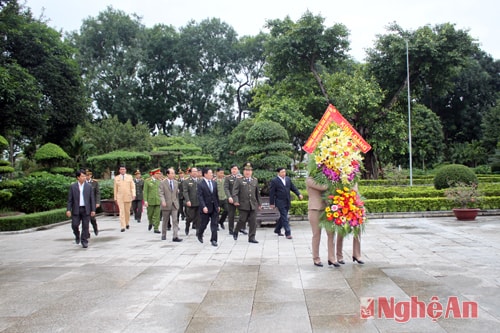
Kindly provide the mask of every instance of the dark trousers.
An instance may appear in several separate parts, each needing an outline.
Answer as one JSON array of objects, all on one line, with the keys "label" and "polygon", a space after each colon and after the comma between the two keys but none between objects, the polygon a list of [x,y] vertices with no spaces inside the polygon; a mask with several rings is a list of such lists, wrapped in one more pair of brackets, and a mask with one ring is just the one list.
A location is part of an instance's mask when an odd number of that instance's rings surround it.
[{"label": "dark trousers", "polygon": [[[86,214],[85,207],[80,207],[78,212],[73,212],[72,217],[72,229],[74,234],[77,239],[81,239],[81,245],[88,244],[89,232],[89,227],[90,215]],[[81,235],[79,228],[81,222],[82,228]]]},{"label": "dark trousers", "polygon": [[195,207],[186,207],[186,231],[188,231],[191,223],[192,223],[192,228],[195,229],[199,226],[200,222],[200,218],[199,207],[197,206]]},{"label": "dark trousers", "polygon": [[134,215],[134,219],[139,222],[140,222],[142,217],[143,207],[142,200],[133,200],[132,203],[132,208]]},{"label": "dark trousers", "polygon": [[201,222],[197,230],[197,236],[203,236],[203,234],[209,222],[210,222],[211,237],[210,241],[217,241],[218,219],[218,213],[216,209],[213,209],[213,210],[211,214],[206,214],[202,212],[201,211],[200,216]]},{"label": "dark trousers", "polygon": [[227,199],[225,199],[219,201],[221,212],[222,212],[219,218],[219,224],[222,225],[223,225],[228,215],[228,207],[229,205]]},{"label": "dark trousers", "polygon": [[245,224],[248,222],[249,227],[248,238],[249,240],[254,239],[255,239],[256,231],[256,210],[241,210],[240,208],[239,213],[239,219],[234,232],[236,232],[245,228]]},{"label": "dark trousers", "polygon": [[233,232],[234,231],[235,219],[236,211],[237,207],[232,204],[228,203],[228,217],[227,215],[228,219],[229,232]]},{"label": "dark trousers", "polygon": [[98,229],[97,221],[95,216],[90,216],[90,223],[92,226],[95,233]]},{"label": "dark trousers", "polygon": [[286,237],[287,236],[291,235],[291,231],[288,218],[288,214],[289,208],[287,207],[277,207],[280,213],[280,217],[277,224],[274,230],[275,233],[279,233],[281,232],[281,228],[284,228],[285,232]]},{"label": "dark trousers", "polygon": [[183,219],[185,219],[186,215],[184,203],[184,199],[183,198],[179,198],[179,207],[180,207],[178,211],[177,216],[177,217],[180,222],[180,216]]}]

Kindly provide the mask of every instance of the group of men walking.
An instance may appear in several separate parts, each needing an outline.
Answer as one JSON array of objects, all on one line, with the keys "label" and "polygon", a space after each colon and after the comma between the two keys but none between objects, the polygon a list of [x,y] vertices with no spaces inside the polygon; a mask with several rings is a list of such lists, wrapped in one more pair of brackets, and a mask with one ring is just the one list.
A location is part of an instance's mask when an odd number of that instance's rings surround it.
[{"label": "group of men walking", "polygon": [[[239,233],[246,234],[250,243],[259,243],[256,239],[256,222],[257,212],[262,206],[258,181],[253,175],[253,165],[247,161],[243,166],[243,176],[239,172],[238,165],[231,165],[230,174],[226,176],[223,168],[217,168],[215,177],[212,168],[199,169],[195,167],[189,168],[187,177],[176,177],[174,168],[168,168],[165,178],[159,168],[151,171],[149,179],[143,180],[139,170],[134,172],[135,178],[126,173],[126,166],[121,166],[118,174],[114,179],[114,199],[119,206],[121,232],[125,232],[130,226],[131,209],[136,222],[140,223],[142,216],[142,207],[147,207],[148,229],[161,234],[161,239],[166,240],[167,230],[173,230],[172,242],[181,242],[179,235],[179,217],[186,217],[185,234],[189,235],[190,230],[195,230],[198,241],[203,243],[205,230],[210,227],[210,242],[212,246],[218,246],[218,229],[225,229],[224,222],[227,217],[229,233],[237,241]],[[68,198],[67,216],[72,218],[72,225],[76,243],[81,243],[84,248],[88,247],[89,229],[89,221],[92,221],[95,235],[98,235],[98,228],[95,219],[95,211],[100,199],[98,182],[92,180],[90,170],[81,170],[77,172],[77,182],[71,186]],[[276,225],[275,233],[282,237],[281,229],[284,228],[286,238],[292,239],[288,218],[288,211],[290,207],[290,190],[302,199],[300,192],[286,175],[286,168],[279,168],[277,177],[270,182],[270,208],[277,207],[280,212],[280,218]],[[239,219],[235,226],[236,209],[239,213]],[[82,231],[80,235],[79,226],[82,222]],[[249,228],[247,233],[245,229],[247,224]],[[90,173],[89,181],[85,181]],[[160,232],[160,218],[162,222]]]}]

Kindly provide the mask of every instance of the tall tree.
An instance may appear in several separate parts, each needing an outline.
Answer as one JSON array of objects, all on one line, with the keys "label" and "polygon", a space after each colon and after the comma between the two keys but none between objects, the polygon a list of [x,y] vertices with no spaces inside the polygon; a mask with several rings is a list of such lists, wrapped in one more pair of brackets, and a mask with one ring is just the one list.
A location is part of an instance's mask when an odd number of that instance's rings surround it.
[{"label": "tall tree", "polygon": [[77,64],[72,58],[74,51],[68,44],[62,41],[60,33],[49,27],[43,22],[33,18],[30,11],[13,0],[7,2],[1,7],[0,16],[0,45],[1,49],[0,58],[0,92],[2,96],[0,100],[6,121],[0,125],[0,132],[9,137],[9,141],[19,144],[23,141],[34,143],[52,142],[59,143],[70,137],[77,124],[82,122],[86,117],[87,101],[85,97],[83,84]]},{"label": "tall tree", "polygon": [[336,24],[328,28],[324,28],[324,17],[316,16],[307,11],[297,22],[293,22],[288,16],[283,20],[275,19],[267,22],[271,37],[266,48],[268,64],[266,73],[272,81],[280,81],[284,79],[291,73],[308,73],[313,75],[326,101],[331,102],[320,76],[321,66],[332,69],[337,67],[341,62],[347,59],[347,52],[349,45],[347,28],[341,24]]},{"label": "tall tree", "polygon": [[136,15],[129,15],[119,10],[109,7],[104,11],[99,13],[97,17],[91,17],[84,20],[79,33],[73,32],[70,38],[78,50],[77,58],[81,66],[88,90],[89,97],[94,101],[93,108],[93,113],[102,118],[116,115],[121,122],[129,120],[135,125],[140,121],[139,103],[141,91],[138,76],[138,71],[140,63],[143,43],[143,32],[144,28],[139,19]]},{"label": "tall tree", "polygon": [[194,129],[197,134],[203,134],[208,127],[210,122],[216,119],[218,113],[233,112],[234,94],[228,81],[230,67],[235,63],[235,46],[237,42],[237,35],[234,29],[227,24],[215,18],[203,20],[199,25],[193,21],[180,29],[179,57],[186,61],[181,70],[183,102],[177,106],[182,118],[184,129]]},{"label": "tall tree", "polygon": [[270,35],[265,46],[265,54],[266,58],[265,75],[268,79],[265,83],[260,85],[255,89],[251,106],[259,109],[258,119],[267,119],[287,124],[288,133],[298,151],[313,129],[315,124],[321,117],[327,105],[333,99],[329,95],[321,77],[322,73],[335,71],[340,69],[340,65],[347,59],[347,52],[349,44],[347,28],[341,24],[335,24],[331,27],[324,27],[324,17],[314,15],[308,11],[296,22],[287,17],[283,20],[276,19],[267,21],[267,26],[270,30]]},{"label": "tall tree", "polygon": [[183,60],[179,55],[179,35],[175,29],[171,26],[161,25],[155,25],[154,27],[145,31],[145,43],[142,64],[138,73],[141,83],[140,105],[143,110],[142,119],[149,124],[151,132],[157,129],[166,134],[170,132],[179,116],[179,111],[176,107],[181,101],[182,96],[180,92],[182,79],[181,76],[181,69]]},{"label": "tall tree", "polygon": [[236,46],[236,50],[237,54],[235,67],[230,70],[233,81],[236,89],[237,115],[237,122],[239,123],[244,115],[244,112],[250,112],[251,90],[256,87],[260,80],[264,79],[265,49],[265,45],[268,35],[260,33],[256,36],[244,36],[240,38],[239,42]]}]

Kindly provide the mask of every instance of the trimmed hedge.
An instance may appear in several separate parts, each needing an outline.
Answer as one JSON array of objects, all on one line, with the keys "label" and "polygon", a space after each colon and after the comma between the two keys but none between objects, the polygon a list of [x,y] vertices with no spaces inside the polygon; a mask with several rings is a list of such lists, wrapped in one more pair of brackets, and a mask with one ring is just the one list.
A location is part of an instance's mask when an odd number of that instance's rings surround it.
[{"label": "trimmed hedge", "polygon": [[[368,199],[364,200],[366,209],[368,213],[403,212],[432,211],[450,211],[453,207],[453,203],[443,197],[439,198],[418,198],[418,201],[413,198],[398,198],[376,199]],[[479,209],[498,209],[500,206],[500,196],[493,196],[491,197],[481,197],[479,205]],[[289,210],[290,215],[307,215],[308,207],[307,201],[292,201],[290,211]]]},{"label": "trimmed hedge", "polygon": [[[379,199],[402,198],[439,198],[437,197],[445,198],[444,190],[437,190],[432,186],[416,186],[412,187],[390,186],[384,187],[360,186],[360,193],[364,199]],[[489,183],[485,184],[479,184],[479,190],[483,196],[500,196],[500,183]]]},{"label": "trimmed hedge", "polygon": [[13,216],[9,216],[0,218],[0,231],[14,231],[27,229],[51,224],[56,223],[63,221],[68,220],[66,213],[66,208],[57,209],[43,212],[21,215]]}]

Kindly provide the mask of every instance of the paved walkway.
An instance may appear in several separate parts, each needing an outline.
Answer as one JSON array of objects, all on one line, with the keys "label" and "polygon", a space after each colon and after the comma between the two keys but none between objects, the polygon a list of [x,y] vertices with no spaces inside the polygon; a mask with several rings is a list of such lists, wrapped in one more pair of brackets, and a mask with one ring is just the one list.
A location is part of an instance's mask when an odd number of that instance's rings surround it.
[{"label": "paved walkway", "polygon": [[[341,268],[315,267],[312,263],[310,245],[311,233],[307,221],[292,221],[293,241],[275,236],[272,228],[258,228],[257,235],[260,244],[249,244],[242,234],[236,243],[226,230],[219,232],[219,247],[210,246],[208,234],[204,244],[200,244],[194,235],[184,236],[183,243],[172,243],[170,233],[163,242],[159,235],[147,231],[147,223],[133,223],[130,230],[120,233],[118,217],[101,217],[97,219],[101,229],[99,236],[92,236],[87,250],[75,245],[69,223],[45,230],[14,234],[0,234],[0,332],[301,332],[496,332],[500,326],[500,225],[498,216],[480,216],[476,222],[458,222],[453,217],[378,219],[370,220],[361,244],[365,265],[358,265],[348,261]],[[391,318],[383,299],[395,298],[395,308],[401,311],[412,296],[418,297],[421,306],[428,310],[433,296],[439,297],[438,303],[446,309],[455,295],[459,302],[478,302],[478,319],[437,318],[414,318],[420,308],[415,308],[407,323],[400,323]],[[365,296],[376,298],[375,319],[360,319],[360,301],[366,302]],[[345,258],[349,258],[351,241],[345,240]],[[322,260],[326,263],[326,244],[321,244]],[[454,315],[463,312],[452,306]],[[402,312],[398,318],[402,320],[406,312]]]}]

